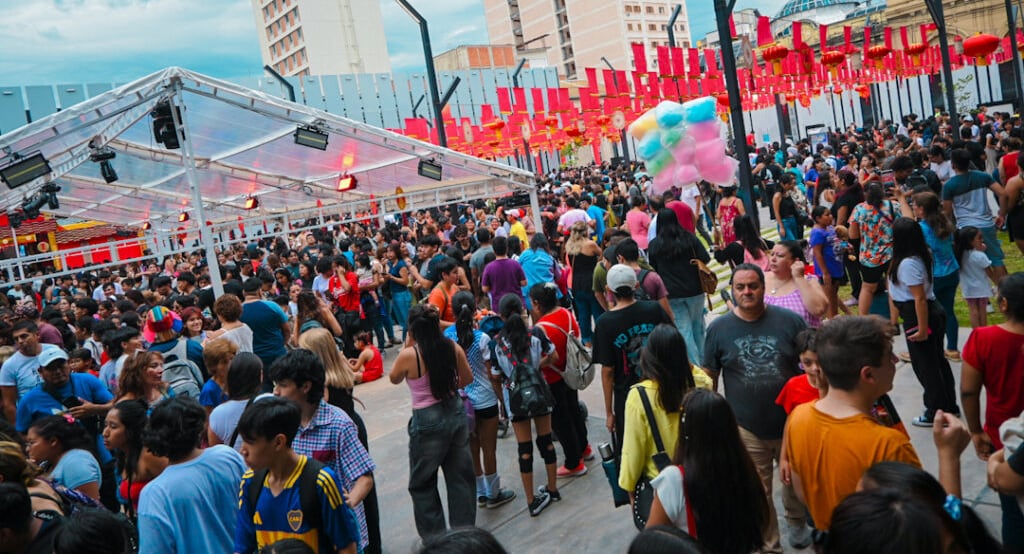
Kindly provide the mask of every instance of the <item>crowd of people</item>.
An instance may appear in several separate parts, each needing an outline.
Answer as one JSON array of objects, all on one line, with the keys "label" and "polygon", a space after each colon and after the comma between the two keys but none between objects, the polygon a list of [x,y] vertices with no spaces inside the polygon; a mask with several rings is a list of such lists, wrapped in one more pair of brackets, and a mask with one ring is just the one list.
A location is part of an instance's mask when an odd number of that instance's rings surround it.
[{"label": "crowd of people", "polygon": [[[605,164],[559,170],[540,179],[538,214],[518,196],[409,212],[380,224],[335,218],[219,249],[216,261],[196,251],[143,264],[51,277],[47,268],[0,296],[0,393],[0,552],[382,552],[383,543],[375,461],[353,391],[384,376],[409,388],[409,491],[421,551],[504,551],[493,537],[474,527],[479,509],[496,510],[518,500],[534,518],[564,497],[559,484],[586,474],[596,452],[577,380],[566,375],[592,362],[603,403],[614,489],[643,531],[630,548],[719,553],[782,552],[783,544],[832,552],[1024,552],[1024,521],[1017,494],[1024,491],[1024,423],[1024,273],[1008,274],[997,232],[1005,226],[1024,253],[1021,130],[1016,117],[980,112],[954,126],[941,116],[832,133],[827,144],[766,145],[751,158],[753,199],[738,185],[685,184],[658,196],[642,167]],[[921,414],[910,423],[932,429],[939,460],[936,477],[926,471],[888,395],[900,359],[910,363],[922,389]],[[1003,507],[1000,541],[961,499],[959,454],[972,442]],[[714,259],[730,266],[725,313],[709,320],[705,266]],[[498,475],[498,440],[513,431],[521,488]],[[958,289],[969,310],[971,332],[962,350],[955,307]],[[767,240],[757,226],[757,202],[775,223],[779,241]],[[1005,323],[986,325],[992,297]],[[782,529],[771,490],[781,481]],[[222,275],[224,294],[215,295],[210,268]],[[904,334],[908,352],[893,351],[895,332]],[[544,469],[535,482],[534,445]],[[437,488],[442,471],[446,490],[446,507]],[[951,363],[961,365],[959,395]]]}]

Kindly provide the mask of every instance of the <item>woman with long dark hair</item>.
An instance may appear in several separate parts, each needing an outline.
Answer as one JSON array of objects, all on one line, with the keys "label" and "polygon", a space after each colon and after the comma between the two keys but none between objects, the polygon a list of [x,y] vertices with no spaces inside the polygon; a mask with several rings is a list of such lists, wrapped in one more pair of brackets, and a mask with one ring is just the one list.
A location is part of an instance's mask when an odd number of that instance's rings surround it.
[{"label": "woman with long dark hair", "polygon": [[732,267],[744,263],[751,263],[767,271],[770,264],[770,258],[769,253],[773,243],[762,238],[753,219],[750,215],[742,215],[735,218],[734,223],[736,241],[726,245],[726,247],[715,252],[715,259],[720,263],[728,262]]},{"label": "woman with long dark hair", "polygon": [[699,273],[694,260],[710,263],[710,256],[698,238],[679,224],[675,212],[668,208],[662,208],[657,215],[657,236],[650,242],[648,252],[650,262],[665,284],[676,325],[685,340],[691,364],[701,364],[706,327],[704,315],[704,294]]},{"label": "woman with long dark hair", "polygon": [[[530,515],[537,516],[553,501],[561,500],[561,496],[556,484],[557,474],[556,464],[557,458],[551,434],[551,411],[531,417],[516,416],[513,412],[512,423],[518,446],[520,474],[523,484]],[[539,369],[554,362],[557,355],[553,342],[542,340],[531,332],[522,316],[523,306],[519,298],[513,295],[506,295],[499,301],[499,313],[504,322],[504,326],[496,338],[496,344],[491,361],[492,373],[498,372],[503,382],[511,381],[515,370],[528,371],[524,366],[514,368],[512,358],[516,360],[528,360],[529,368]],[[545,464],[548,483],[534,491],[532,430],[531,421],[536,428],[538,449]]]},{"label": "woman with long dark hair", "polygon": [[135,518],[142,489],[150,481],[158,476],[168,464],[167,459],[156,456],[142,445],[142,433],[148,419],[149,406],[140,399],[118,402],[106,415],[103,438],[106,448],[115,454],[119,484],[118,489],[118,500],[131,518]]},{"label": "woman with long dark hair", "polygon": [[769,510],[765,491],[751,458],[740,438],[735,416],[727,401],[717,393],[696,388],[687,394],[682,403],[682,420],[679,426],[678,444],[672,466],[665,469],[652,481],[656,494],[647,526],[667,524],[690,530],[700,543],[715,554],[748,554],[763,547],[763,533],[768,524]]},{"label": "woman with long dark hair", "polygon": [[296,299],[297,317],[295,318],[291,340],[296,345],[302,333],[315,328],[325,328],[335,337],[341,337],[343,330],[331,311],[331,307],[319,298],[310,290],[302,290],[298,295]]},{"label": "woman with long dark hair", "polygon": [[954,309],[955,296],[960,281],[959,276],[960,265],[954,252],[953,237],[956,228],[953,222],[943,212],[940,198],[934,192],[921,192],[913,195],[913,208],[911,208],[907,196],[899,186],[893,190],[900,203],[901,211],[904,217],[917,219],[932,255],[934,291],[937,300],[947,314],[945,331],[946,343],[945,356],[952,361],[960,361],[958,341],[959,325]]},{"label": "woman with long dark hair", "polygon": [[450,527],[475,525],[476,499],[473,468],[469,448],[469,433],[466,412],[457,390],[474,381],[464,349],[442,335],[439,310],[431,304],[419,304],[410,309],[409,320],[410,344],[399,353],[389,374],[392,384],[407,382],[412,398],[412,416],[408,426],[410,475],[408,488],[411,496],[417,530],[421,538],[446,530],[444,513],[437,490],[437,469],[445,471]]},{"label": "woman with long dark hair", "polygon": [[474,416],[471,420],[475,425],[470,431],[469,440],[476,481],[476,494],[478,507],[496,508],[514,499],[516,495],[513,491],[501,487],[496,462],[496,452],[499,416],[497,389],[492,384],[484,356],[490,347],[490,338],[476,327],[475,318],[477,310],[473,292],[461,291],[453,296],[451,300],[457,323],[445,329],[444,336],[458,344],[465,352],[474,380],[463,388],[463,392],[472,405]]},{"label": "woman with long dark hair", "polygon": [[640,389],[646,392],[666,454],[675,454],[679,435],[678,431],[684,395],[698,386],[710,389],[712,382],[702,370],[694,366],[684,369],[679,367],[678,362],[687,351],[687,345],[678,331],[671,325],[659,324],[650,334],[640,356],[640,367],[643,373],[643,379],[629,390],[626,401],[624,434],[619,479],[619,486],[631,494],[642,477],[653,479],[659,474],[651,456],[657,453],[652,431],[652,425],[647,416],[640,394]]},{"label": "woman with long dark hair", "polygon": [[225,444],[240,452],[242,441],[236,431],[239,419],[246,406],[255,400],[260,391],[263,378],[263,367],[261,359],[252,352],[243,352],[237,354],[232,360],[227,372],[227,388],[230,399],[214,408],[209,417],[209,424],[207,430],[207,440],[209,445]]},{"label": "woman with long dark hair", "polygon": [[898,215],[893,201],[885,199],[882,183],[872,181],[867,187],[865,201],[855,207],[850,218],[849,236],[852,241],[859,241],[860,246],[858,258],[862,282],[858,299],[859,315],[868,315],[876,292],[883,281],[893,255],[893,222]]},{"label": "woman with long dark hair", "polygon": [[932,257],[921,228],[914,220],[900,217],[892,226],[892,258],[889,270],[889,288],[890,300],[902,318],[912,366],[915,374],[924,389],[924,413],[912,420],[912,425],[931,428],[936,411],[940,410],[957,415],[961,412],[956,402],[955,384],[951,370],[943,351],[941,330],[945,329],[945,312],[935,299],[933,290]]},{"label": "woman with long dark hair", "polygon": [[162,378],[164,358],[162,353],[155,351],[139,351],[131,356],[126,363],[118,381],[118,401],[130,399],[140,399],[152,406],[165,399],[174,396],[174,392]]}]

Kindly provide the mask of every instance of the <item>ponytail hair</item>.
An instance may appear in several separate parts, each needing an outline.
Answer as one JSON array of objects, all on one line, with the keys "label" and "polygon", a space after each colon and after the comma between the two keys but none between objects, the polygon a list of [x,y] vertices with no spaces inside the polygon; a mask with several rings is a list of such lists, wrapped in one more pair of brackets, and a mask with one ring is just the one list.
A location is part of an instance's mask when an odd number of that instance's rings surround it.
[{"label": "ponytail hair", "polygon": [[475,336],[473,330],[473,323],[476,310],[475,303],[475,299],[472,293],[468,291],[460,291],[451,298],[452,309],[456,316],[456,321],[455,325],[458,343],[464,350],[468,350],[473,344],[475,340]]}]

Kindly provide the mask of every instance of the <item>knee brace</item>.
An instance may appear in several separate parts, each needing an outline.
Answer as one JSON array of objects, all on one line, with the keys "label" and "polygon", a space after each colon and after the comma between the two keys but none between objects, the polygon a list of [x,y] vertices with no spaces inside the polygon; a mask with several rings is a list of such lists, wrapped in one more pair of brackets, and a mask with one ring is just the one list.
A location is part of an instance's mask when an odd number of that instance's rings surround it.
[{"label": "knee brace", "polygon": [[528,441],[518,443],[518,460],[521,473],[532,473],[533,467],[532,444]]},{"label": "knee brace", "polygon": [[536,440],[536,444],[543,460],[544,460],[545,464],[553,464],[557,462],[556,451],[553,445],[552,435],[550,434],[539,435]]}]

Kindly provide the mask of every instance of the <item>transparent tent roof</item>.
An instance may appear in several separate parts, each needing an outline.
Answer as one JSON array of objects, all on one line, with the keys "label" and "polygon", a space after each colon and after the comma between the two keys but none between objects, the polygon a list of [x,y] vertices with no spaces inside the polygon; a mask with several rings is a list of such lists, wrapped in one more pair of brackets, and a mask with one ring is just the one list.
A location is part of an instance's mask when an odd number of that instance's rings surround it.
[{"label": "transparent tent roof", "polygon": [[814,9],[838,5],[857,5],[861,0],[789,0],[775,15],[775,19],[784,18],[789,18]]},{"label": "transparent tent roof", "polygon": [[[264,217],[319,206],[328,207],[367,202],[371,194],[380,201],[397,198],[396,186],[402,188],[413,209],[438,204],[416,205],[432,197],[425,192],[446,187],[485,189],[493,196],[532,190],[532,175],[522,170],[465,155],[180,68],[169,68],[0,136],[0,168],[39,152],[47,159],[54,172],[13,190],[0,185],[0,201],[10,211],[50,181],[60,186],[60,209],[49,211],[60,218],[92,219],[130,227],[149,221],[154,229],[170,230],[179,227],[178,215],[185,210],[196,216],[189,174],[193,169],[206,221],[223,222],[256,215],[244,209],[247,197],[257,196]],[[150,113],[159,102],[170,99],[181,108],[186,143],[171,151],[155,141]],[[327,148],[323,151],[296,144],[293,135],[297,127],[314,124],[329,135]],[[119,180],[106,184],[98,164],[89,160],[97,148],[109,148],[117,155],[110,162]],[[441,182],[417,175],[419,160],[433,160],[443,166]],[[335,189],[341,175],[356,176],[357,189],[342,193]],[[188,163],[189,146],[194,159]]]}]

